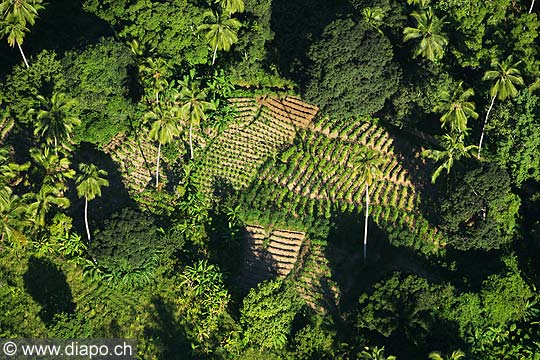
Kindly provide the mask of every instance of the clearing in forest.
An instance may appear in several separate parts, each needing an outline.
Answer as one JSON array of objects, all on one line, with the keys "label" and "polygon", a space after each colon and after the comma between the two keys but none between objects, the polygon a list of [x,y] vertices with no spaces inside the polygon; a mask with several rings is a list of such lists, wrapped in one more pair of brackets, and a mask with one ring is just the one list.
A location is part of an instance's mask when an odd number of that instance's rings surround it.
[{"label": "clearing in forest", "polygon": [[193,175],[196,182],[200,184],[207,192],[211,192],[216,186],[224,185],[223,182],[227,183],[237,190],[247,187],[255,176],[258,169],[268,157],[273,155],[292,142],[296,135],[298,130],[307,128],[310,123],[317,113],[318,109],[301,101],[297,97],[287,96],[283,98],[266,97],[255,98],[238,98],[229,100],[236,106],[238,113],[235,123],[230,125],[220,134],[209,143],[197,166]]}]

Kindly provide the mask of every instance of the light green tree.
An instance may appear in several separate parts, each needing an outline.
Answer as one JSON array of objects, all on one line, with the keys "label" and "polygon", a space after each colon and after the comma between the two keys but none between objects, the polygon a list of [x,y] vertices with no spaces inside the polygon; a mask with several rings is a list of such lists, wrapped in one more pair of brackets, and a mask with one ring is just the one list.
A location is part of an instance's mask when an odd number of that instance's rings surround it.
[{"label": "light green tree", "polygon": [[46,224],[47,215],[50,209],[54,206],[64,209],[69,207],[70,203],[68,199],[64,197],[60,189],[55,186],[47,184],[43,184],[40,189],[36,194],[29,194],[28,197],[33,199],[33,202],[29,205],[27,209],[35,228],[45,228]]},{"label": "light green tree", "polygon": [[442,139],[442,143],[444,150],[437,150],[431,149],[425,150],[420,154],[424,157],[432,159],[440,164],[432,175],[431,182],[434,183],[445,168],[448,175],[451,169],[456,161],[458,161],[462,158],[473,157],[472,153],[477,147],[473,145],[466,146],[463,141],[462,136],[458,134],[445,134]]},{"label": "light green tree", "polygon": [[35,21],[38,16],[38,11],[43,9],[42,0],[0,0],[0,37],[7,37],[8,44],[12,47],[17,46],[28,69],[29,65],[21,46],[25,36],[29,31],[28,25],[34,25]]},{"label": "light green tree", "polygon": [[179,135],[181,130],[179,121],[180,117],[179,109],[173,105],[168,105],[164,106],[158,106],[145,114],[145,119],[152,121],[151,129],[149,135],[151,139],[158,142],[158,151],[156,165],[155,185],[158,189],[159,181],[159,169],[161,150],[161,146],[169,143],[173,141],[173,139]]},{"label": "light green tree", "polygon": [[180,113],[183,120],[189,122],[189,135],[190,157],[192,159],[194,158],[193,153],[192,135],[193,127],[199,125],[201,120],[203,121],[207,119],[206,111],[211,110],[215,110],[215,106],[213,103],[206,101],[207,97],[206,91],[198,89],[194,81],[191,84],[185,83],[180,93],[179,102],[180,100]]},{"label": "light green tree", "polygon": [[443,104],[437,108],[445,112],[440,119],[442,128],[449,127],[451,132],[465,134],[468,129],[467,122],[469,117],[477,119],[479,114],[475,112],[475,104],[468,99],[475,94],[473,88],[463,89],[463,82],[460,82],[451,94],[447,92],[443,93],[441,99]]},{"label": "light green tree", "polygon": [[33,169],[37,176],[43,179],[43,183],[56,187],[63,192],[67,189],[66,183],[69,179],[73,179],[76,171],[70,168],[71,163],[68,158],[59,156],[59,155],[52,153],[48,147],[44,147],[40,149],[35,148],[30,150],[30,155],[34,164]]},{"label": "light green tree", "polygon": [[380,167],[384,164],[384,159],[378,152],[365,148],[355,160],[355,171],[359,174],[359,178],[365,185],[365,218],[363,250],[364,260],[366,259],[367,253],[368,228],[369,208],[370,199],[369,194],[369,188],[373,183],[373,182],[382,178],[383,174]]},{"label": "light green tree", "polygon": [[[71,144],[74,127],[80,125],[81,121],[78,117],[74,115],[74,109],[77,103],[75,99],[70,99],[63,93],[56,92],[48,99],[40,95],[37,97],[41,104],[41,106],[37,113],[36,121],[34,129],[34,134],[40,136],[48,146],[52,146],[57,155],[60,146],[68,150],[70,142]],[[32,112],[36,112],[35,108]]]},{"label": "light green tree", "polygon": [[518,93],[516,85],[524,85],[523,79],[517,67],[522,61],[513,62],[513,57],[510,55],[506,60],[501,63],[497,60],[493,60],[491,64],[492,69],[485,72],[482,80],[493,81],[490,90],[491,102],[486,115],[478,147],[478,159],[480,159],[483,140],[488,119],[496,98],[502,101],[517,96]]},{"label": "light green tree", "polygon": [[26,212],[26,204],[24,204],[19,196],[13,194],[11,188],[4,186],[0,186],[0,242],[3,242],[4,240],[11,241],[18,235],[23,227],[27,223]]},{"label": "light green tree", "polygon": [[139,73],[145,87],[152,90],[156,105],[159,104],[159,94],[165,90],[169,84],[167,79],[171,72],[170,66],[166,60],[162,58],[151,58],[151,57],[144,60],[139,66]]},{"label": "light green tree", "polygon": [[88,222],[88,202],[102,195],[101,194],[101,188],[109,186],[109,181],[105,178],[108,174],[105,170],[100,169],[93,164],[89,164],[81,163],[79,166],[80,174],[77,178],[76,182],[77,184],[77,193],[80,198],[85,197],[85,223],[88,241],[91,241],[91,237]]},{"label": "light green tree", "polygon": [[453,351],[451,355],[446,357],[442,355],[438,352],[431,352],[429,355],[429,359],[432,360],[457,360],[461,359],[465,357],[465,353],[460,350],[455,350],[457,351]]},{"label": "light green tree", "polygon": [[440,19],[434,14],[431,8],[426,9],[428,10],[411,13],[411,16],[417,21],[417,28],[407,27],[403,30],[404,37],[403,41],[406,42],[413,39],[421,39],[415,50],[414,57],[421,56],[431,61],[438,61],[444,56],[444,49],[448,44],[448,39],[446,33],[443,32],[444,18]]},{"label": "light green tree", "polygon": [[380,348],[376,346],[376,347],[371,348],[369,347],[365,347],[363,351],[358,355],[359,359],[364,360],[397,360],[396,356],[391,355],[389,356],[385,356],[384,351],[385,350],[384,346]]},{"label": "light green tree", "polygon": [[205,32],[205,36],[213,50],[212,66],[214,65],[218,50],[229,51],[232,45],[238,41],[237,31],[241,26],[240,21],[222,13],[219,13],[211,11],[206,11],[203,16],[207,21],[206,23],[199,26],[197,30]]},{"label": "light green tree", "polygon": [[215,3],[219,5],[222,10],[230,15],[234,13],[241,13],[244,11],[245,5],[243,0],[215,0]]}]

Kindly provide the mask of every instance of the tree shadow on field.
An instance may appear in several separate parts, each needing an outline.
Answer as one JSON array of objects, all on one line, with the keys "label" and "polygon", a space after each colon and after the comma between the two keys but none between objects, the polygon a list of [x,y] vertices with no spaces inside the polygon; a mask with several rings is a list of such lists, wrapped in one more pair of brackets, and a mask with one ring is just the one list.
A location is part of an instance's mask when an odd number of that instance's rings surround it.
[{"label": "tree shadow on field", "polygon": [[40,317],[45,324],[50,325],[53,321],[55,315],[62,313],[72,314],[75,308],[70,287],[64,274],[56,265],[46,258],[38,258],[33,256],[29,259],[27,272],[23,275],[26,290],[32,297],[42,307],[39,313]]},{"label": "tree shadow on field", "polygon": [[308,66],[307,53],[312,43],[318,39],[324,28],[341,14],[353,11],[349,1],[341,0],[328,1],[324,0],[315,1],[307,0],[273,0],[272,5],[271,29],[276,33],[274,39],[269,48],[274,61],[278,63],[281,73],[301,83],[307,81],[305,72]]},{"label": "tree shadow on field", "polygon": [[174,312],[170,305],[166,304],[161,297],[155,297],[152,301],[152,305],[154,309],[153,314],[153,318],[151,321],[151,325],[144,330],[144,336],[153,339],[153,344],[156,346],[160,359],[193,359],[191,346],[182,328],[175,319],[173,314]]},{"label": "tree shadow on field", "polygon": [[[26,37],[22,46],[26,56],[29,57],[38,53],[45,49],[54,50],[59,53],[84,45],[95,42],[101,37],[113,36],[114,32],[109,24],[92,14],[85,12],[82,8],[82,0],[56,0],[46,2],[45,8],[40,11],[35,26],[30,28],[30,32]],[[10,48],[4,38],[0,43],[0,75],[7,73],[12,66],[23,61],[17,48]]]},{"label": "tree shadow on field", "polygon": [[[88,204],[88,219],[91,225],[91,229],[97,227],[102,224],[104,220],[108,218],[114,213],[127,206],[137,207],[135,203],[131,198],[123,182],[119,167],[112,159],[111,156],[98,149],[92,144],[86,142],[82,142],[75,151],[73,158],[72,168],[78,170],[80,163],[94,164],[100,169],[107,171],[107,178],[110,186],[101,188],[101,197],[97,197]],[[70,190],[67,195],[71,202],[70,215],[74,220],[73,225],[77,232],[81,234],[85,233],[84,222],[84,199],[80,199],[77,195],[75,183],[71,183]]]}]

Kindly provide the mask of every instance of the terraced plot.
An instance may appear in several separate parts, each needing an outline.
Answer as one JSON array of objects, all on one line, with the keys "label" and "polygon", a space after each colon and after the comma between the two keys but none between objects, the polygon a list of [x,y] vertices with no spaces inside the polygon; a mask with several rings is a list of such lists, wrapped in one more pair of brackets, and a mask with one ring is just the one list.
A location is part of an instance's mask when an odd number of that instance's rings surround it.
[{"label": "terraced plot", "polygon": [[364,185],[356,169],[355,162],[363,147],[368,147],[381,153],[386,160],[382,168],[384,177],[373,184],[370,199],[372,205],[370,215],[383,228],[389,227],[400,228],[405,226],[416,235],[415,244],[408,244],[424,251],[435,251],[445,243],[441,236],[421,215],[419,210],[419,197],[406,170],[401,165],[401,160],[393,153],[392,140],[386,131],[374,124],[366,122],[362,123],[344,124],[325,119],[312,125],[310,130],[300,130],[293,146],[283,152],[278,156],[267,161],[258,172],[258,177],[246,199],[255,207],[261,209],[283,208],[289,211],[294,217],[315,216],[330,217],[332,206],[337,206],[344,210],[358,210],[362,208],[364,200]]},{"label": "terraced plot", "polygon": [[[110,154],[112,158],[119,166],[126,189],[132,193],[138,194],[145,190],[152,180],[154,180],[155,172],[155,163],[157,156],[157,148],[152,142],[146,141],[147,137],[141,136],[139,141],[120,133],[113,138],[103,149],[104,152]],[[160,186],[164,185],[167,179],[163,169],[164,163],[162,159],[160,166]]]},{"label": "terraced plot", "polygon": [[263,227],[252,225],[246,227],[244,236],[246,243],[244,254],[244,265],[238,283],[241,288],[246,291],[254,287],[261,282],[276,277],[285,277],[292,271],[297,261],[300,250],[305,238],[305,233],[301,232],[279,229],[274,229],[267,231]]},{"label": "terraced plot", "polygon": [[246,188],[255,176],[258,169],[267,158],[292,142],[296,135],[298,129],[307,128],[319,109],[305,103],[294,97],[289,96],[280,99],[271,97],[253,98],[239,98],[230,100],[236,106],[239,113],[236,123],[231,125],[220,135],[209,144],[194,173],[194,180],[209,192],[216,186],[216,180],[220,181],[224,180],[232,185],[236,189]]}]

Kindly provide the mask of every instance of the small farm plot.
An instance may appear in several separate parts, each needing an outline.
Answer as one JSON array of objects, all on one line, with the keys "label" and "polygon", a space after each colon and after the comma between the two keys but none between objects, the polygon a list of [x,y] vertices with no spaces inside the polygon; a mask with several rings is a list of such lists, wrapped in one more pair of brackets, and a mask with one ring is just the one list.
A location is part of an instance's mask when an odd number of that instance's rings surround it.
[{"label": "small farm plot", "polygon": [[229,100],[236,106],[239,113],[236,118],[236,123],[230,125],[210,143],[199,161],[194,173],[194,178],[207,192],[211,192],[219,181],[228,182],[234,189],[241,189],[247,187],[251,182],[265,159],[291,143],[295,137],[298,129],[306,128],[317,114],[318,109],[294,97],[288,96],[284,98],[265,97],[257,98],[241,98]]},{"label": "small farm plot", "polygon": [[238,280],[239,287],[246,291],[254,287],[260,282],[277,277],[285,277],[293,270],[298,259],[299,253],[306,236],[304,232],[294,231],[283,229],[266,229],[263,227],[255,225],[250,225],[246,227],[244,235],[245,240],[244,257],[244,264]]},{"label": "small farm plot", "polygon": [[375,181],[370,188],[370,216],[383,228],[392,228],[393,232],[405,230],[414,234],[406,245],[427,252],[435,252],[445,244],[441,234],[424,219],[419,209],[420,199],[407,171],[401,164],[401,160],[393,151],[392,140],[384,129],[367,122],[344,125],[340,123],[322,119],[312,125],[310,130],[299,130],[293,145],[265,163],[258,171],[258,180],[254,181],[251,189],[244,196],[248,204],[257,209],[284,209],[297,217],[330,217],[332,208],[336,207],[344,211],[361,211],[365,201],[365,185],[357,167],[359,155],[365,147],[379,152],[384,160],[381,169],[383,176]]}]

